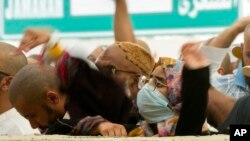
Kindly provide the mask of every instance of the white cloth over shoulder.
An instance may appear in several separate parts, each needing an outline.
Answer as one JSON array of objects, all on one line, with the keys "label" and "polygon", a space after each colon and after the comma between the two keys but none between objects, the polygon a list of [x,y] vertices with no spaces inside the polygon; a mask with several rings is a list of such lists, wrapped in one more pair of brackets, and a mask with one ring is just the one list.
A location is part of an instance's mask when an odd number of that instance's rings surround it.
[{"label": "white cloth over shoulder", "polygon": [[218,68],[219,69],[224,58],[229,51],[229,49],[227,48],[221,48],[210,46],[208,46],[204,45],[206,46],[201,46],[201,49],[205,56],[209,59],[211,64],[210,67],[210,74],[218,73],[217,72]]},{"label": "white cloth over shoulder", "polygon": [[0,135],[27,135],[36,134],[40,134],[39,130],[37,129],[32,129],[32,128],[28,120],[27,120],[19,114],[16,110],[16,109],[13,108],[5,112],[0,115]]}]

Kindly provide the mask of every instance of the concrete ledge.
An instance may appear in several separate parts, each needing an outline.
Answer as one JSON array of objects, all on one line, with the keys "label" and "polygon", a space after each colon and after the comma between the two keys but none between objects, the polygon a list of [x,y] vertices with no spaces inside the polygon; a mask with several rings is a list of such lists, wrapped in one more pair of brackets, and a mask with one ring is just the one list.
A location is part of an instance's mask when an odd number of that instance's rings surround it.
[{"label": "concrete ledge", "polygon": [[80,141],[78,140],[85,141],[111,141],[109,140],[130,141],[134,140],[141,141],[229,141],[229,135],[222,135],[204,136],[192,136],[172,137],[132,137],[128,138],[114,137],[115,138],[109,137],[104,137],[98,136],[100,137],[78,136],[70,136],[52,135],[33,135],[29,136],[0,136],[0,141]]}]

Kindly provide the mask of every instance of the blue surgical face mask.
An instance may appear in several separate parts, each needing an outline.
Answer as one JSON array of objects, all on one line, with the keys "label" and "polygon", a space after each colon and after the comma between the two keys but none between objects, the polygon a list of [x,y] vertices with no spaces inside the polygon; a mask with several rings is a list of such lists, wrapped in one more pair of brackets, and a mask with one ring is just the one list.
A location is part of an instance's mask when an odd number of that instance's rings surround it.
[{"label": "blue surgical face mask", "polygon": [[156,123],[162,121],[171,117],[176,114],[172,111],[172,110],[168,108],[168,102],[165,96],[163,95],[156,89],[151,84],[147,83],[139,92],[137,96],[137,105],[140,113],[148,123]]}]

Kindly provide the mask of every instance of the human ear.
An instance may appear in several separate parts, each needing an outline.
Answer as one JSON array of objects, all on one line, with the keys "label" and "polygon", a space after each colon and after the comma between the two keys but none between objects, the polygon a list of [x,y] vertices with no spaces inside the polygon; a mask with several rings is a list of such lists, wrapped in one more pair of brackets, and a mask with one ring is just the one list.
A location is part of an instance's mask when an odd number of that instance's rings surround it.
[{"label": "human ear", "polygon": [[225,73],[224,68],[222,67],[220,67],[217,71],[219,74],[224,75]]},{"label": "human ear", "polygon": [[3,91],[8,91],[9,89],[10,84],[12,79],[13,79],[13,76],[5,76],[5,78],[4,76],[0,82],[0,89]]},{"label": "human ear", "polygon": [[49,90],[46,95],[46,101],[49,103],[54,104],[58,104],[60,102],[60,98],[58,93],[54,91]]},{"label": "human ear", "polygon": [[240,44],[242,45],[239,47],[235,47],[232,49],[232,53],[236,58],[241,59],[243,58],[243,51],[242,50],[244,46],[244,44]]}]

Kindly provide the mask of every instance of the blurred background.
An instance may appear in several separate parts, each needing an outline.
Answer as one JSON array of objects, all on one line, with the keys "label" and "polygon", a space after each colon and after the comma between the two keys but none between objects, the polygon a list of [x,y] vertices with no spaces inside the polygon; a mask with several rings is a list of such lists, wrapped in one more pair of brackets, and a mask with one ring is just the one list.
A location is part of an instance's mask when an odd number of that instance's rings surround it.
[{"label": "blurred background", "polygon": [[[179,50],[182,44],[188,41],[193,41],[209,39],[221,32],[227,27],[231,25],[240,17],[248,16],[250,12],[250,0],[127,0],[129,11],[135,32],[138,38],[143,40],[148,43],[155,58],[161,56],[178,57]],[[24,30],[29,27],[50,27],[56,29],[60,37],[62,37],[66,44],[72,45],[76,44],[86,48],[86,53],[90,52],[96,47],[100,45],[108,45],[114,43],[113,30],[113,26],[114,4],[113,0],[0,0],[0,40],[8,42],[18,46]],[[28,53],[27,55],[40,53],[38,48]],[[240,43],[243,41],[242,36],[239,36],[234,43]]]}]

